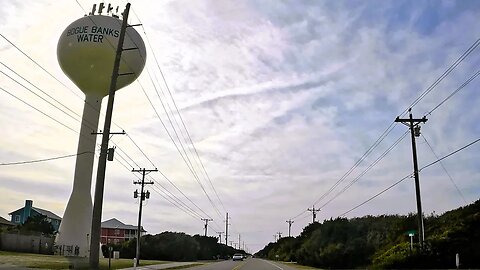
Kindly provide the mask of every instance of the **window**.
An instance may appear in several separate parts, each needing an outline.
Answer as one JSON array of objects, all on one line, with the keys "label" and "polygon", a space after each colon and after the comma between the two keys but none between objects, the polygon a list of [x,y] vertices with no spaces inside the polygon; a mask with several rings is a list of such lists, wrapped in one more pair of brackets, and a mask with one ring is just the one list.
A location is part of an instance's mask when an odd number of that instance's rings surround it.
[{"label": "window", "polygon": [[117,237],[120,233],[120,230],[119,229],[115,229],[115,234]]},{"label": "window", "polygon": [[15,222],[16,223],[20,223],[20,215],[15,215],[14,223]]}]

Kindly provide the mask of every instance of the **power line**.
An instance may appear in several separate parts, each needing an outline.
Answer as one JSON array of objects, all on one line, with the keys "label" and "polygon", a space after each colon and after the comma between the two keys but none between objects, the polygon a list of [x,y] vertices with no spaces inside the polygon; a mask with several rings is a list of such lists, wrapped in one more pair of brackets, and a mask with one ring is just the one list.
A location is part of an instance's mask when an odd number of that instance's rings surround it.
[{"label": "power line", "polygon": [[[446,168],[442,162],[439,162],[442,168],[447,175],[450,181],[454,186],[457,191],[463,200],[466,205],[467,203],[467,202],[463,194],[459,188]],[[435,158],[439,159],[438,155],[436,154],[431,145],[423,134],[421,134],[422,137],[431,151],[435,157]]]},{"label": "power line", "polygon": [[375,166],[386,156],[405,138],[408,133],[408,131],[407,131],[401,136],[385,151],[360,174],[355,178],[346,186],[333,197],[321,206],[320,208],[324,207],[334,200],[343,193],[347,190],[362,177]]},{"label": "power line", "polygon": [[[207,213],[194,202],[179,189],[164,173],[160,171],[160,174],[181,194],[191,203],[199,210],[205,215],[210,218],[211,218]],[[157,184],[161,185],[157,180],[153,179]],[[182,201],[185,205],[191,209],[189,206]],[[202,215],[198,215],[201,217],[202,217]],[[192,211],[194,211],[193,208]],[[175,197],[177,198],[176,195]]]},{"label": "power line", "polygon": [[[0,32],[0,36],[3,38],[9,43],[23,55],[26,57],[38,67],[44,71],[46,73],[52,78],[63,86],[71,92],[78,98],[82,100],[82,102],[89,106],[95,110],[98,111],[94,106],[90,104],[79,95],[73,90],[65,84],[50,72],[35,60],[31,57],[18,46],[2,34]],[[131,136],[129,136],[129,138],[149,161],[153,164],[151,161],[139,147],[135,142]],[[23,79],[28,82],[35,87],[40,90],[37,86],[14,71],[9,68],[9,69]],[[63,106],[64,105],[60,103],[55,99],[46,93],[44,93],[57,102]],[[116,126],[123,130],[117,123],[113,122]],[[77,2],[84,12],[85,12],[82,6]],[[114,49],[113,45],[109,42],[112,48],[113,49]],[[78,113],[72,112],[80,117]],[[87,123],[92,124],[88,122],[87,120]]]},{"label": "power line", "polygon": [[[78,119],[77,119],[68,113],[37,94],[27,87],[3,72],[2,73],[6,76],[32,93],[46,102],[50,105],[56,108],[64,113],[73,119],[91,129],[93,125],[91,122],[87,121],[84,123]],[[17,72],[6,65],[1,61],[0,63],[4,66],[19,77],[21,78],[56,102],[80,118],[80,115],[67,107],[29,80],[22,76]],[[65,87],[73,92],[70,88],[69,88],[42,66],[12,42],[2,35],[3,37],[25,56],[61,84]],[[13,95],[14,97],[48,117],[60,124],[72,130],[77,133],[79,132],[76,131],[38,109],[17,97]],[[128,136],[129,138],[134,144],[144,155],[153,165],[153,163],[145,154],[131,136]],[[94,106],[85,101],[83,101],[86,105],[91,107],[98,111]],[[125,153],[127,157],[135,163],[129,156]],[[117,146],[120,151],[122,149]],[[3,90],[12,95],[4,89]],[[120,126],[115,123],[118,127]],[[75,96],[79,97],[78,95]],[[114,142],[111,143],[115,144]]]},{"label": "power line", "polygon": [[[190,171],[194,177],[194,178],[200,185],[203,191],[206,195],[209,200],[212,204],[213,206],[213,203],[207,193],[205,189],[191,167],[189,165],[186,159],[182,153],[179,147],[170,133],[164,122],[161,118],[159,114],[152,101],[146,92],[145,89],[142,84],[138,81],[137,81],[155,113],[157,117],[160,121],[162,125],[167,133],[168,136],[172,142]],[[218,211],[216,212],[219,213],[218,209],[214,208]]]},{"label": "power line", "polygon": [[[459,87],[432,109],[428,114],[429,114],[434,111],[438,108],[454,95],[459,92],[459,91],[465,87],[479,75],[480,75],[480,69]],[[441,162],[442,167],[449,177],[450,180],[457,190],[461,196],[465,203],[466,203],[466,201],[463,195],[459,189],[446,169]],[[438,157],[433,150],[433,149],[426,139],[422,134],[427,144],[430,148],[430,149],[434,154],[437,158],[439,158]],[[338,196],[339,194],[336,195],[336,196],[321,207],[322,208],[332,200]],[[400,138],[403,139],[408,132],[407,132]],[[389,151],[394,148],[389,148],[391,149],[387,151]],[[394,144],[395,145],[398,143]]]},{"label": "power line", "polygon": [[[33,62],[53,78],[60,83],[65,87],[69,89],[69,88],[42,66],[12,42],[2,35],[3,38],[5,39],[31,61]],[[77,133],[78,132],[52,117],[25,101],[24,101],[13,94],[4,89],[0,87],[4,91],[15,98],[24,103],[30,107],[38,111],[60,124],[68,128]],[[46,95],[57,102],[63,106],[60,102],[42,90],[34,84],[11,69],[7,66],[2,63],[5,66],[11,71],[26,81]],[[150,163],[154,164],[151,160],[139,146],[131,136],[128,136],[132,142],[147,159]],[[36,94],[37,96],[41,98],[52,106],[60,110],[74,119],[71,115]],[[123,152],[125,156],[129,158],[132,162],[138,165],[131,157],[118,146],[116,147]],[[4,73],[7,76],[28,90],[32,91],[14,79]],[[129,169],[124,163],[117,159],[116,159],[119,163],[127,169]],[[118,156],[130,165],[128,161],[121,155]],[[79,115],[72,111],[74,113],[78,116]],[[91,105],[86,102],[86,104]],[[9,165],[8,163],[4,165]],[[119,125],[115,123],[117,126]]]},{"label": "power line", "polygon": [[[407,111],[415,106],[428,94],[446,77],[468,56],[480,45],[480,37],[472,45],[443,73],[426,89],[422,92],[420,96],[415,99],[400,115],[404,115]],[[359,165],[379,144],[393,129],[397,123],[392,122],[387,128],[374,143],[350,169],[326,192],[313,204],[316,204],[326,197],[329,194]],[[434,109],[430,111],[430,113],[434,111],[453,95],[468,84],[472,80],[476,78],[479,75],[476,73],[463,85],[438,105]],[[300,216],[303,213],[299,213],[296,217]]]},{"label": "power line", "polygon": [[446,77],[468,56],[469,55],[480,45],[480,38],[479,38],[457,59],[454,62],[450,67],[426,89],[419,96],[400,114],[403,115],[408,112],[408,109],[410,109],[417,105],[423,98],[427,95]]},{"label": "power line", "polygon": [[370,155],[373,151],[390,133],[394,128],[396,125],[396,123],[392,122],[383,132],[380,136],[367,150],[345,174],[326,192],[313,204],[317,204],[329,194],[342,182],[364,161],[368,155]]},{"label": "power line", "polygon": [[[203,163],[200,157],[191,137],[184,121],[182,117],[172,93],[157,59],[155,52],[152,47],[152,46],[145,29],[142,24],[142,28],[144,31],[145,36],[151,52],[152,52],[154,60],[161,75],[165,86],[173,103],[177,113],[180,119],[184,129],[195,153],[197,158],[200,162],[201,166],[206,177],[218,200],[222,206],[225,212],[227,211],[215,188]],[[139,17],[134,13],[140,22]],[[175,122],[176,120],[175,116],[174,118]],[[185,141],[187,139],[184,137]],[[179,127],[178,121],[177,124]],[[167,102],[167,106],[169,106],[168,104]],[[183,136],[183,132],[182,133]]]},{"label": "power line", "polygon": [[[82,122],[76,118],[59,107],[60,106],[61,106],[75,115],[80,118],[82,117],[77,113],[68,107],[63,104],[55,98],[53,97],[45,91],[40,88],[29,80],[21,75],[17,72],[0,61],[0,64],[16,75],[21,78],[35,88],[48,97],[56,102],[59,106],[58,106],[54,104],[42,97],[26,86],[7,74],[2,71],[0,71],[4,76],[8,77],[8,78],[24,88],[41,99],[62,112],[71,118],[78,122]],[[90,125],[92,125],[92,123],[87,121],[85,122],[89,124]],[[92,128],[90,127],[92,126],[87,126],[88,127]]]},{"label": "power line", "polygon": [[79,2],[78,0],[75,0],[78,5],[83,11],[86,16],[87,14],[87,13],[85,9],[83,7]]},{"label": "power line", "polygon": [[83,155],[83,154],[94,153],[92,152],[86,151],[81,153],[66,155],[48,158],[33,160],[24,161],[10,162],[4,163],[0,163],[0,166],[20,165],[22,165],[36,163],[49,161],[56,160],[73,157]]},{"label": "power line", "polygon": [[477,71],[477,72],[468,79],[460,86],[455,90],[448,96],[444,99],[432,109],[427,113],[429,115],[441,106],[447,101],[461,90],[464,88],[472,81],[480,75],[480,70]]},{"label": "power line", "polygon": [[14,98],[40,113],[47,117],[63,126],[72,131],[78,134],[79,132],[63,123],[51,116],[39,109],[27,102],[13,94],[7,90],[0,86],[0,90],[4,91],[5,92]]},{"label": "power line", "polygon": [[419,169],[419,173],[420,172],[424,169],[429,167],[435,164],[440,162],[445,159],[463,150],[480,141],[480,138],[478,138],[470,143],[452,152],[440,158],[435,161],[428,164]]},{"label": "power line", "polygon": [[[31,57],[22,50],[16,45],[7,38],[4,35],[0,34],[3,38],[20,52],[37,66],[62,85],[73,93],[79,98],[82,98],[62,82],[46,69]],[[153,163],[146,155],[138,146],[139,145],[134,142],[133,138],[129,137],[134,143],[140,151],[151,163]],[[77,2],[84,12],[86,12],[85,11],[81,5]],[[84,101],[86,104],[91,106],[93,105],[91,105]],[[114,124],[118,126],[118,124],[114,123]],[[3,90],[5,91],[6,90],[2,89]]]},{"label": "power line", "polygon": [[[162,100],[148,68],[147,67],[147,72],[150,78],[152,84],[154,88],[161,103],[163,109],[171,126],[180,146],[183,149],[184,157],[177,146],[177,149],[184,160],[187,166],[198,183],[201,187],[208,199],[220,217],[221,215],[218,209],[206,191],[195,169],[181,140],[171,118]],[[168,130],[162,120],[162,124],[172,141],[175,143],[173,138],[170,134]],[[146,92],[144,91],[144,92],[146,96]],[[154,105],[151,103],[152,107]],[[160,116],[157,114],[158,118]],[[140,82],[139,83],[141,86]],[[142,87],[143,90],[143,86]]]},{"label": "power line", "polygon": [[53,75],[41,65],[32,58],[27,54],[11,41],[2,34],[0,32],[0,36],[3,38],[21,53],[31,61],[45,72],[51,77],[66,88],[67,89],[73,93],[74,95],[83,100],[80,96],[56,77]]},{"label": "power line", "polygon": [[373,196],[360,204],[341,214],[338,216],[344,216],[354,210],[360,207],[374,199],[390,189],[402,182],[406,179],[412,177],[413,175],[413,173],[411,173],[388,187]]},{"label": "power line", "polygon": [[[383,190],[371,197],[365,201],[359,204],[345,212],[339,215],[340,218],[340,216],[344,216],[347,214],[360,207],[374,199],[387,191],[402,182],[406,179],[412,177],[414,173],[412,173],[408,175],[399,180]],[[471,146],[480,141],[480,138],[477,139],[458,149],[422,167],[417,171],[421,172],[424,168],[425,169],[461,151]]]}]

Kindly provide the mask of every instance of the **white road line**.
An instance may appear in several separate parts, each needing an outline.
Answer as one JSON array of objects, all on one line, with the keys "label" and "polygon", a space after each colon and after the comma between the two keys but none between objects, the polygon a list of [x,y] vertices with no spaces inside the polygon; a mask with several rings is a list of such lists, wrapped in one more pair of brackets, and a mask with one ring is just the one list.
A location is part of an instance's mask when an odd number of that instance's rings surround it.
[{"label": "white road line", "polygon": [[281,270],[285,270],[284,269],[275,264],[270,262],[271,261],[263,260],[264,261],[272,265]]}]

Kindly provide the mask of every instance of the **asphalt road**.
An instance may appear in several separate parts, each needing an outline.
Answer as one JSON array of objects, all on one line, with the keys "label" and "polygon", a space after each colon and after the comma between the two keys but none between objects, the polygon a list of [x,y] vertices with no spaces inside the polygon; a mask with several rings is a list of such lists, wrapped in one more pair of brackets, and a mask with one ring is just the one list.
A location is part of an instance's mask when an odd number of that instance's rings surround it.
[{"label": "asphalt road", "polygon": [[187,269],[194,270],[297,270],[293,268],[280,263],[273,262],[254,258],[250,258],[243,261],[233,261],[231,260],[214,263],[197,267],[189,268]]}]

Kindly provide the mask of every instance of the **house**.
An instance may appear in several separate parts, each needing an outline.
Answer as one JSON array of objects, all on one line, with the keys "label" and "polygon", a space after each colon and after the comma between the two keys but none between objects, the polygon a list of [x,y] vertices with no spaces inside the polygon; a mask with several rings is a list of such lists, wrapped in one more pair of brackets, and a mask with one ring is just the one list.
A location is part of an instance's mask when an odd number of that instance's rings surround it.
[{"label": "house", "polygon": [[[131,225],[127,225],[123,223],[115,218],[110,219],[101,223],[101,244],[118,244],[131,239],[136,238],[137,230],[137,226]],[[146,232],[142,226],[141,231],[141,236],[143,236]]]},{"label": "house", "polygon": [[11,216],[11,222],[17,225],[24,224],[28,217],[34,216],[43,215],[47,221],[51,223],[56,232],[58,231],[60,224],[62,218],[50,211],[41,208],[33,207],[33,200],[25,200],[25,206],[8,214]]},{"label": "house", "polygon": [[5,227],[11,227],[15,226],[15,224],[2,217],[0,217],[0,228]]}]

